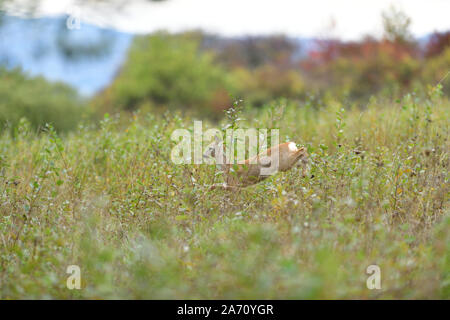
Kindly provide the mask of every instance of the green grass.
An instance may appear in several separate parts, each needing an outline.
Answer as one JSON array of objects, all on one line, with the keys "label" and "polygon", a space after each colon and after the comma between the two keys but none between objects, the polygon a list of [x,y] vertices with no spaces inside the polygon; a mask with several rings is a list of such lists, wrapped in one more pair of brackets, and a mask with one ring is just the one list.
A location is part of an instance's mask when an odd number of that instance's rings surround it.
[{"label": "green grass", "polygon": [[[132,118],[105,117],[98,128],[86,124],[73,133],[60,137],[51,129],[37,136],[24,121],[14,137],[7,131],[0,136],[0,298],[66,298],[108,299],[112,298],[257,299],[412,298],[450,298],[449,253],[450,242],[449,193],[448,181],[450,101],[439,98],[420,100],[410,95],[397,102],[378,102],[374,99],[361,109],[330,101],[324,108],[288,103],[284,109],[275,104],[270,108],[244,111],[241,116],[250,120],[240,122],[241,127],[280,128],[282,141],[292,140],[307,147],[312,161],[310,177],[302,178],[298,169],[276,175],[260,183],[237,192],[210,190],[205,186],[213,182],[214,168],[206,166],[175,166],[170,159],[170,152],[175,143],[169,139],[173,129],[193,127],[193,119],[169,114],[163,116],[138,113]],[[74,264],[81,267],[82,290],[66,289],[66,267]],[[366,286],[366,267],[375,263],[381,267],[381,290],[369,290]]]}]

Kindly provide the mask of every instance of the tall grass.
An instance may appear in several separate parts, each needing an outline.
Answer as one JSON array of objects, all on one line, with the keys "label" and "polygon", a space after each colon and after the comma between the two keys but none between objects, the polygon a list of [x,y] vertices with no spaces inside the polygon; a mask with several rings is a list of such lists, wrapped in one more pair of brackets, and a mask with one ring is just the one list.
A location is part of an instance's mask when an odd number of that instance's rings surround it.
[{"label": "tall grass", "polygon": [[[6,131],[0,138],[0,298],[207,298],[296,298],[450,298],[449,257],[449,186],[448,182],[450,101],[436,96],[420,100],[411,94],[396,102],[386,103],[373,99],[363,108],[332,102],[319,109],[307,103],[275,105],[256,111],[247,110],[242,115],[241,127],[280,128],[282,141],[291,140],[307,146],[312,162],[310,175],[304,179],[297,169],[275,175],[259,184],[234,192],[207,188],[214,178],[214,166],[175,166],[169,158],[174,143],[169,138],[173,130],[181,127],[192,128],[193,119],[175,114],[158,115],[137,113],[130,120],[106,115],[99,128],[85,125],[61,139],[50,126],[43,134],[36,135],[24,121],[15,136]],[[77,264],[81,268],[82,290],[69,290],[66,286],[66,267]],[[380,265],[382,290],[369,290],[366,286],[366,267],[373,264]]]}]

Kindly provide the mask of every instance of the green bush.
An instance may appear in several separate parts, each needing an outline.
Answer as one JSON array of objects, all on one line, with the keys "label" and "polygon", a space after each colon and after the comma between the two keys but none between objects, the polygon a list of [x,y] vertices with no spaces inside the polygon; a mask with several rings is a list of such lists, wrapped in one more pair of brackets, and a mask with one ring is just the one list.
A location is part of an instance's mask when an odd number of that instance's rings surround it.
[{"label": "green bush", "polygon": [[144,105],[162,106],[176,108],[188,108],[198,110],[215,110],[219,111],[229,106],[229,99],[227,93],[227,83],[225,73],[221,67],[213,64],[212,55],[206,52],[199,52],[199,42],[189,34],[181,35],[170,35],[163,33],[148,36],[137,37],[130,50],[128,58],[120,73],[108,90],[103,93],[96,102],[96,106],[99,111],[120,110],[135,110]]},{"label": "green bush", "polygon": [[298,71],[291,69],[278,68],[270,63],[251,70],[244,68],[235,68],[232,73],[236,91],[239,97],[244,99],[246,103],[253,106],[260,107],[267,103],[280,98],[297,99],[304,97],[306,86],[304,80]]},{"label": "green bush", "polygon": [[440,82],[443,86],[443,90],[445,94],[450,96],[450,77],[448,74],[450,71],[450,48],[448,48],[440,54],[428,60],[425,64],[422,72],[422,76],[423,82],[427,84],[434,85]]},{"label": "green bush", "polygon": [[51,124],[57,131],[66,131],[74,128],[86,110],[82,101],[74,89],[62,83],[50,83],[41,77],[30,77],[21,71],[20,69],[8,70],[0,68],[0,130],[7,128],[15,128],[19,122],[21,118],[27,118],[34,128],[44,127],[46,123]]}]

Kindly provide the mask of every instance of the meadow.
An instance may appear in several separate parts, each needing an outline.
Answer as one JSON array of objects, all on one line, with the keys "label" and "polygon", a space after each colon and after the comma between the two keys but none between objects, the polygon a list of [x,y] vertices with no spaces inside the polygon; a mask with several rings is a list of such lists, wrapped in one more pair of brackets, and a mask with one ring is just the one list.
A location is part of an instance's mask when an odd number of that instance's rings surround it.
[{"label": "meadow", "polygon": [[[219,125],[232,125],[243,128],[280,128],[280,142],[291,141],[306,146],[311,157],[311,170],[305,179],[297,168],[271,177],[258,184],[236,191],[211,189],[207,186],[221,179],[213,165],[174,165],[169,157],[175,142],[170,139],[172,131],[179,128],[192,129],[194,117],[176,111],[158,112],[137,111],[131,116],[106,114],[98,125],[84,121],[73,132],[59,133],[48,124],[40,133],[23,118],[15,130],[4,130],[0,137],[0,299],[80,299],[337,299],[450,298],[449,165],[449,136],[450,102],[436,87],[424,98],[412,93],[397,100],[374,98],[361,105],[329,100],[321,106],[307,100],[300,102],[281,100],[259,109],[239,108],[231,109]],[[379,265],[381,272],[381,289],[369,290],[366,285],[368,265]],[[79,265],[81,273],[81,289],[69,290],[66,285],[69,265]],[[210,122],[206,126],[217,127],[218,123]]]}]

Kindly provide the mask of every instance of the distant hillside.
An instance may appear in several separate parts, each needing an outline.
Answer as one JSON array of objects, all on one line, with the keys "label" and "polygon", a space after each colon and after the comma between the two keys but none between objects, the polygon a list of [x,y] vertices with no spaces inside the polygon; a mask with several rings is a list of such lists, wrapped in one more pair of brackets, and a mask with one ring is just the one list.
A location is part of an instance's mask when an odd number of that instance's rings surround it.
[{"label": "distant hillside", "polygon": [[[109,84],[114,77],[125,57],[134,35],[123,33],[110,29],[102,29],[96,26],[82,23],[80,30],[67,30],[66,25],[67,17],[62,16],[54,18],[24,19],[10,16],[6,16],[0,26],[0,64],[12,67],[20,67],[32,75],[41,75],[53,81],[62,81],[74,86],[82,95],[89,96],[94,94]],[[85,46],[88,41],[105,40],[106,51],[101,54],[78,58],[72,51],[72,45],[76,48],[81,46],[82,51],[87,51]],[[298,57],[305,55],[313,42],[313,39],[296,38],[291,40],[297,48],[294,54]],[[217,41],[224,44],[241,38],[226,38],[218,37]]]},{"label": "distant hillside", "polygon": [[[74,87],[84,96],[92,96],[111,83],[125,58],[134,35],[120,32],[110,29],[103,29],[93,25],[82,23],[79,30],[69,30],[66,26],[67,16],[49,18],[25,19],[9,16],[4,16],[0,25],[0,65],[6,65],[10,67],[20,67],[31,75],[41,75],[52,81],[62,81]],[[221,62],[225,61],[235,51],[233,47],[250,55],[259,52],[258,46],[251,46],[255,41],[266,40],[270,41],[269,37],[229,37],[215,36],[204,34],[203,49],[214,49],[222,55]],[[292,59],[298,59],[304,57],[315,45],[315,38],[294,38],[286,37],[284,41],[289,41],[292,48]],[[429,34],[417,39],[420,46],[424,47],[429,38]],[[277,50],[274,46],[271,51]]]}]

